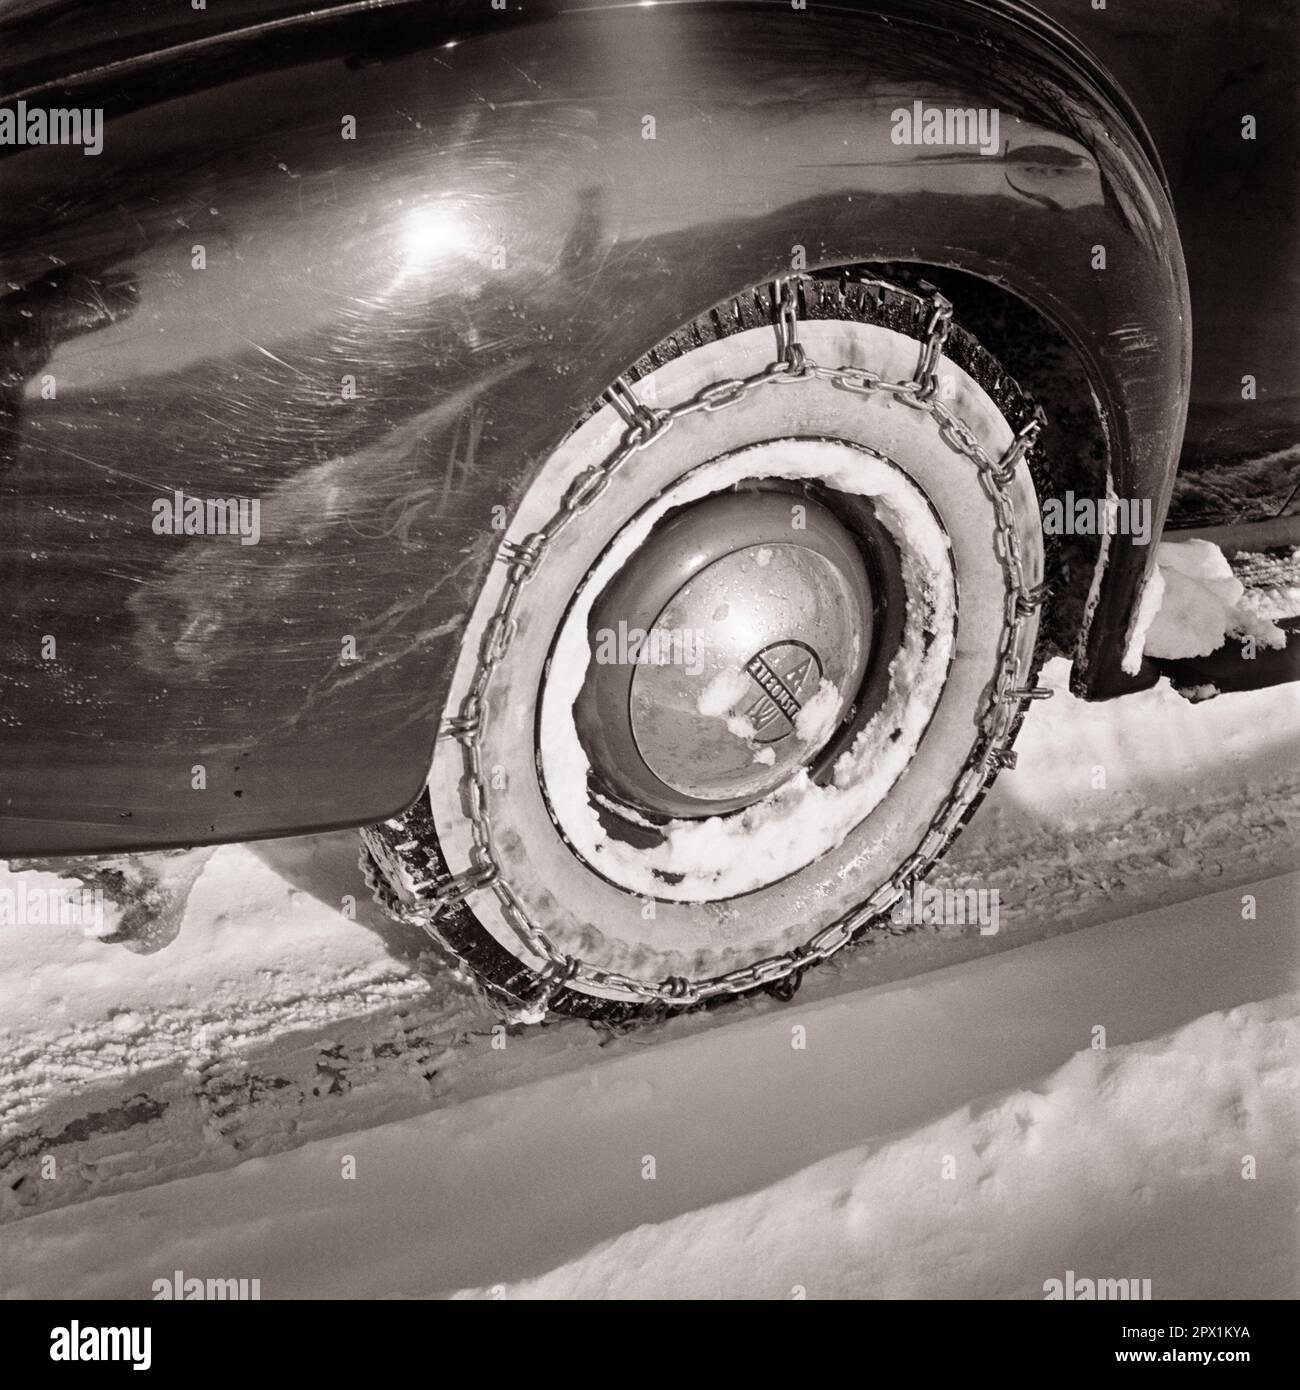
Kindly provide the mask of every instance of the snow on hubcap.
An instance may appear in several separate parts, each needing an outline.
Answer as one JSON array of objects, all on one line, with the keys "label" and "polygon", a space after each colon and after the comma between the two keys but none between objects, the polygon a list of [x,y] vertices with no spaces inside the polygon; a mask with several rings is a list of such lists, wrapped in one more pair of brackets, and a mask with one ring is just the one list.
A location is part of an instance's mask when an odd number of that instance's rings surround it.
[{"label": "snow on hubcap", "polygon": [[[948,540],[924,495],[891,461],[840,440],[787,438],[767,441],[709,461],[666,490],[619,532],[587,572],[556,636],[540,701],[540,772],[553,817],[577,857],[628,893],[683,902],[713,902],[751,892],[797,872],[834,847],[883,799],[914,753],[944,687],[955,634],[955,583]],[[655,751],[692,792],[693,815],[676,815],[663,825],[612,820],[610,804],[591,800],[605,776],[644,795],[649,762],[640,751],[635,703],[620,716],[633,757],[620,763],[602,714],[600,640],[638,573],[637,557],[656,556],[661,522],[684,514],[706,531],[720,501],[780,519],[782,544],[743,547],[715,562],[723,575],[716,593],[706,581],[715,566],[705,566],[679,610],[707,615],[706,636],[715,639],[714,668],[690,681],[670,668],[663,678],[670,715]],[[849,611],[852,597],[867,601],[871,589],[852,539],[829,512],[808,498],[752,489],[804,483],[850,499],[865,499],[897,550],[906,602],[901,642],[881,659],[889,669],[888,689],[848,748],[836,738],[831,766],[818,768],[816,754],[831,742],[867,668],[870,607]],[[749,711],[765,716],[775,677],[788,669],[783,657],[800,641],[824,669],[815,694],[802,705],[787,687],[780,697],[794,716],[789,737],[760,744]],[[819,537],[812,545],[789,544],[792,504],[812,515]],[[752,576],[771,570],[784,548],[794,553],[772,588]],[[705,798],[742,787],[730,814]],[[660,774],[655,779],[663,797],[684,795]],[[689,747],[674,749],[684,726],[691,733]],[[731,623],[731,604],[742,609],[743,621]],[[764,567],[757,562],[760,549],[772,551]]]},{"label": "snow on hubcap", "polygon": [[707,816],[735,810],[769,793],[815,759],[858,691],[871,647],[871,592],[864,561],[852,537],[829,508],[799,492],[747,490],[708,497],[661,523],[596,600],[588,623],[592,658],[575,710],[580,734],[600,788],[649,816]]}]

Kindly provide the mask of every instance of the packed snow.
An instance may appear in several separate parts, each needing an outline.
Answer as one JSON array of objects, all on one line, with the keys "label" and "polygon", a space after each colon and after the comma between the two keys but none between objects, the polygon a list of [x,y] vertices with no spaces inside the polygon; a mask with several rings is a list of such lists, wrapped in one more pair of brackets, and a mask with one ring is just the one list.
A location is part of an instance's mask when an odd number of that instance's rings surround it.
[{"label": "packed snow", "polygon": [[1286,646],[1286,634],[1269,615],[1287,616],[1277,595],[1256,598],[1236,575],[1220,547],[1202,539],[1159,543],[1155,569],[1144,587],[1122,667],[1130,674],[1136,674],[1142,656],[1173,659],[1207,656],[1222,646],[1229,637],[1253,639],[1260,647],[1280,648]]}]

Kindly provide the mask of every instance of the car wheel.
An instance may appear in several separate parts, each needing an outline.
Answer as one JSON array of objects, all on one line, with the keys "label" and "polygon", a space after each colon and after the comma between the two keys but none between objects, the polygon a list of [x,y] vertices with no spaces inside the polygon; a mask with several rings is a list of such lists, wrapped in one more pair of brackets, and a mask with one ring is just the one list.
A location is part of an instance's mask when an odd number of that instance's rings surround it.
[{"label": "car wheel", "polygon": [[1044,562],[1038,504],[1026,457],[1043,419],[980,346],[952,322],[948,302],[849,274],[788,279],[760,287],[679,330],[618,380],[534,475],[469,617],[425,796],[404,815],[364,831],[364,862],[386,907],[424,927],[520,1018],[552,1011],[619,1022],[764,988],[778,994],[879,921],[946,848],[1004,764],[1032,688]]}]

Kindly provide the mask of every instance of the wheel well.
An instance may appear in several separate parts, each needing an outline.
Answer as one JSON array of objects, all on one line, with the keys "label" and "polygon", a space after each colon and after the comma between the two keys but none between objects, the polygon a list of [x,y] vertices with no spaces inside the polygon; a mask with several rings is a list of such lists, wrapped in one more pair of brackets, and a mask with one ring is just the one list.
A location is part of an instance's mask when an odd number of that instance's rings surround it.
[{"label": "wheel well", "polygon": [[[1029,459],[1039,501],[1072,492],[1078,497],[1101,498],[1107,494],[1109,448],[1103,414],[1080,356],[1060,330],[1021,297],[991,280],[945,266],[921,262],[856,262],[812,267],[808,273],[817,280],[857,274],[894,285],[923,299],[936,289],[953,303],[955,321],[966,333],[950,336],[947,354],[983,383],[1015,428],[1034,402],[1042,406],[1048,420]],[[1102,545],[1099,537],[1065,534],[1045,537],[1045,580],[1050,596],[1039,627],[1042,656],[1061,655],[1072,658],[1080,653]],[[713,333],[706,314],[679,329],[626,369],[632,383],[699,342]],[[752,327],[770,322],[770,307],[747,293],[731,297],[710,311],[719,334],[726,334],[719,313],[738,316]],[[906,312],[891,325],[909,336],[919,330]],[[994,358],[995,380],[977,366],[974,357]],[[574,421],[574,430],[602,403],[597,399]]]},{"label": "wheel well", "polygon": [[[1027,394],[1044,408],[1048,420],[1031,457],[1031,470],[1040,501],[1072,491],[1078,496],[1105,496],[1109,450],[1103,416],[1081,359],[1064,335],[1045,317],[1011,291],[987,279],[944,266],[915,262],[877,262],[855,267],[909,289],[931,285],[953,302],[955,318],[999,363]],[[1052,597],[1044,613],[1040,637],[1045,655],[1074,656],[1084,633],[1086,609],[1100,552],[1098,537],[1062,535],[1048,538],[1046,578]]]}]

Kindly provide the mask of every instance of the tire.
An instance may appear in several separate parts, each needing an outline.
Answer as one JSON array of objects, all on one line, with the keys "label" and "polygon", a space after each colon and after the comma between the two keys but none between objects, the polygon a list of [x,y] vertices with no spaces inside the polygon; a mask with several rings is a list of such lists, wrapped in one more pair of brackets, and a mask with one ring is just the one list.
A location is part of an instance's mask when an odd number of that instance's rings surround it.
[{"label": "tire", "polygon": [[[382,902],[425,926],[517,1018],[556,1013],[623,1024],[760,989],[788,996],[806,969],[866,932],[950,844],[1009,755],[1033,681],[1044,555],[1037,499],[1025,452],[1036,412],[988,353],[955,324],[942,342],[929,399],[913,385],[936,303],[910,292],[848,274],[786,282],[799,347],[773,332],[777,288],[765,285],[675,332],[628,373],[643,410],[608,400],[592,409],[535,475],[505,533],[511,543],[475,601],[452,679],[445,732],[436,745],[428,791],[407,814],[363,831],[364,860]],[[666,428],[656,413],[696,402]],[[550,537],[538,559],[527,540]]]}]

